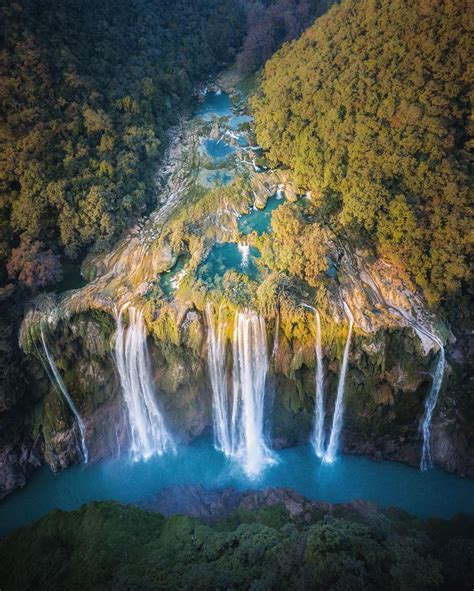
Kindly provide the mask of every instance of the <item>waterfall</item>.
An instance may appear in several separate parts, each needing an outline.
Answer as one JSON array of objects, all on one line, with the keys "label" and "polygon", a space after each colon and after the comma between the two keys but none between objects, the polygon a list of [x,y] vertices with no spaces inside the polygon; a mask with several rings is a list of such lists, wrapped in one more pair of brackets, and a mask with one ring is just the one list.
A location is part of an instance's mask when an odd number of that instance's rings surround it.
[{"label": "waterfall", "polygon": [[275,360],[275,364],[278,353],[279,347],[279,339],[280,319],[280,315],[278,311],[277,312],[275,326],[274,340],[272,350],[272,356]]},{"label": "waterfall", "polygon": [[241,255],[241,267],[244,268],[248,267],[249,262],[250,250],[250,246],[247,244],[238,242],[238,249]]},{"label": "waterfall", "polygon": [[419,323],[415,321],[410,313],[399,306],[387,303],[383,297],[376,283],[370,274],[363,270],[360,275],[362,280],[369,286],[377,302],[387,308],[390,313],[395,314],[411,326],[419,338],[424,349],[429,350],[427,343],[431,342],[437,344],[439,348],[439,357],[433,378],[431,387],[425,402],[425,410],[420,423],[420,429],[423,439],[422,451],[420,463],[420,469],[424,471],[432,467],[432,463],[430,437],[430,429],[433,412],[436,406],[444,376],[445,358],[445,351],[442,341],[436,336]]},{"label": "waterfall", "polygon": [[125,331],[122,320],[124,308],[116,315],[117,327],[115,345],[115,357],[127,410],[131,435],[131,450],[132,456],[135,460],[146,459],[156,454],[160,455],[169,449],[174,449],[174,443],[167,429],[156,400],[151,373],[150,364],[146,341],[147,336],[142,312],[130,306],[129,311],[129,328]]},{"label": "waterfall", "polygon": [[348,366],[350,346],[354,319],[352,313],[344,301],[344,308],[349,320],[349,330],[344,350],[342,363],[340,371],[334,412],[331,432],[328,446],[322,460],[326,463],[333,463],[335,459],[339,443],[339,439],[342,428],[344,408],[344,398],[345,382]]},{"label": "waterfall", "polygon": [[215,447],[223,452],[229,457],[232,453],[232,446],[229,421],[227,389],[226,350],[226,341],[225,337],[226,327],[226,323],[222,313],[222,306],[219,309],[217,332],[215,328],[213,306],[209,302],[206,306],[206,313],[208,328],[208,362],[213,398],[213,419]]},{"label": "waterfall", "polygon": [[81,439],[81,449],[83,458],[85,463],[88,463],[89,456],[85,438],[85,427],[79,412],[66,387],[48,348],[46,342],[42,328],[41,329],[41,340],[44,352],[50,368],[51,374],[47,372],[52,382],[60,391],[63,395],[71,411],[75,417],[79,428]]},{"label": "waterfall", "polygon": [[445,362],[445,353],[443,345],[439,342],[440,349],[438,362],[435,371],[431,387],[425,402],[425,411],[420,426],[423,438],[422,454],[420,464],[420,469],[424,471],[432,467],[432,463],[430,437],[430,428],[433,412],[437,402],[443,379]]},{"label": "waterfall", "polygon": [[425,401],[425,410],[422,418],[420,422],[420,429],[423,439],[422,450],[420,462],[420,468],[423,472],[432,467],[431,446],[430,439],[431,435],[430,431],[432,416],[437,403],[444,376],[445,360],[445,350],[442,342],[439,338],[413,319],[410,314],[401,308],[393,306],[389,306],[389,310],[394,312],[402,318],[414,329],[424,348],[426,341],[433,343],[439,347],[439,356],[429,393]]},{"label": "waterfall", "polygon": [[275,461],[271,451],[265,443],[264,430],[264,409],[266,380],[268,371],[268,361],[265,320],[254,312],[236,313],[234,328],[233,349],[233,402],[231,426],[232,450],[248,477],[257,477],[266,466]]},{"label": "waterfall", "polygon": [[324,402],[324,375],[323,360],[321,340],[321,323],[319,313],[317,309],[304,303],[302,305],[314,312],[316,329],[316,341],[315,345],[316,355],[315,394],[315,410],[313,431],[312,438],[312,442],[316,455],[321,459],[324,455],[324,445],[325,441],[324,426],[325,413]]}]

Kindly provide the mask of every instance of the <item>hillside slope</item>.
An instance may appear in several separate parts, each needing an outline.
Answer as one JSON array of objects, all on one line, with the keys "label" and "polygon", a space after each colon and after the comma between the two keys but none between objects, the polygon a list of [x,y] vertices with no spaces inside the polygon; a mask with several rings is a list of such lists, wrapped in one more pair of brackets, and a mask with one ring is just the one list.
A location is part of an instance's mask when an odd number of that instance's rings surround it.
[{"label": "hillside slope", "polygon": [[469,244],[468,175],[470,136],[469,116],[468,59],[470,51],[468,5],[466,1],[411,2],[404,0],[389,2],[348,0],[334,7],[295,42],[282,48],[265,66],[259,95],[254,100],[257,137],[271,161],[290,167],[301,187],[311,190],[321,204],[327,223],[360,242],[374,242],[381,254],[410,272],[432,305],[458,294],[468,276],[466,257]]}]

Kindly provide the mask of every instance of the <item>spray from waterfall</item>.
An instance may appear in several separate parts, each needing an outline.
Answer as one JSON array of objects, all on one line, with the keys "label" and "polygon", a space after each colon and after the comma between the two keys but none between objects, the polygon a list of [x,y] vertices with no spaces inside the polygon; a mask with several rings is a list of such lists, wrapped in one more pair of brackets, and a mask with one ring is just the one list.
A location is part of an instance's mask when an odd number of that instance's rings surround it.
[{"label": "spray from waterfall", "polygon": [[174,444],[171,436],[166,427],[165,422],[157,404],[151,373],[150,363],[146,341],[146,331],[142,311],[138,311],[132,307],[128,308],[129,316],[129,326],[126,331],[123,324],[123,318],[124,306],[116,316],[117,328],[115,340],[115,357],[127,410],[131,435],[131,456],[136,460],[149,458],[153,455],[162,455],[165,451],[174,449]]},{"label": "spray from waterfall", "polygon": [[331,432],[328,445],[323,457],[324,463],[334,463],[339,445],[339,439],[343,424],[344,404],[345,383],[348,366],[350,347],[354,320],[352,313],[344,301],[344,307],[346,314],[349,319],[349,330],[344,350],[342,363],[340,371],[336,399]]},{"label": "spray from waterfall", "polygon": [[232,453],[232,445],[229,421],[227,387],[228,389],[227,378],[226,340],[225,336],[227,324],[221,306],[219,310],[217,328],[215,327],[213,307],[209,301],[206,306],[206,315],[208,327],[208,362],[213,398],[213,420],[215,447],[223,452],[229,457]]},{"label": "spray from waterfall", "polygon": [[324,400],[324,375],[323,360],[321,338],[321,322],[319,313],[317,309],[304,303],[302,305],[314,312],[316,331],[316,341],[315,345],[316,355],[315,393],[315,408],[314,423],[312,437],[312,442],[316,455],[321,459],[324,455],[324,445],[325,441],[324,426],[325,413]]},{"label": "spray from waterfall", "polygon": [[246,474],[252,478],[257,477],[265,467],[275,461],[272,453],[265,443],[264,428],[264,410],[266,383],[268,368],[268,359],[265,320],[254,312],[236,313],[234,328],[233,349],[233,405],[231,427],[233,454],[238,460]]},{"label": "spray from waterfall", "polygon": [[88,463],[89,455],[85,439],[85,427],[79,412],[67,389],[56,365],[47,346],[43,331],[41,327],[41,340],[43,348],[51,373],[47,372],[53,384],[57,387],[64,397],[71,411],[75,417],[79,428],[81,439],[81,449],[84,463]]}]

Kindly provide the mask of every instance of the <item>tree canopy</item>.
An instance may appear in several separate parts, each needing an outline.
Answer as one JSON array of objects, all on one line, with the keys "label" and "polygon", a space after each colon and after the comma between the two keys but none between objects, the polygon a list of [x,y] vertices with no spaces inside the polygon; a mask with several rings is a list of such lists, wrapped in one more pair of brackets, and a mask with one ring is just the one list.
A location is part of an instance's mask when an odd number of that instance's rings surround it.
[{"label": "tree canopy", "polygon": [[2,3],[0,14],[3,30],[0,36],[0,136],[2,146],[0,156],[0,270],[5,278],[6,263],[22,237],[24,243],[38,240],[57,252],[65,251],[70,258],[82,256],[93,246],[105,246],[153,202],[153,162],[160,153],[166,140],[165,132],[177,119],[179,111],[190,104],[196,83],[234,57],[240,45],[244,29],[243,13],[233,0],[175,0],[104,0],[100,1],[20,0]]},{"label": "tree canopy", "polygon": [[270,161],[291,167],[300,186],[310,190],[327,214],[327,221],[338,231],[375,244],[381,254],[407,270],[423,290],[429,302],[435,304],[456,294],[469,277],[467,254],[473,240],[469,214],[469,171],[472,128],[470,123],[469,57],[472,53],[467,1],[435,0],[407,1],[345,0],[316,21],[297,41],[286,45],[265,65],[260,90],[253,103],[258,141],[266,150]]},{"label": "tree canopy", "polygon": [[73,512],[53,511],[38,522],[12,534],[0,542],[0,578],[8,589],[261,589],[386,590],[471,589],[473,577],[473,560],[472,519],[465,516],[446,521],[416,519],[402,512],[357,514],[341,506],[336,509],[338,518],[319,512],[305,513],[305,521],[293,522],[283,505],[267,506],[253,511],[238,509],[211,527],[191,518],[179,515],[168,517],[112,502],[94,502]]}]

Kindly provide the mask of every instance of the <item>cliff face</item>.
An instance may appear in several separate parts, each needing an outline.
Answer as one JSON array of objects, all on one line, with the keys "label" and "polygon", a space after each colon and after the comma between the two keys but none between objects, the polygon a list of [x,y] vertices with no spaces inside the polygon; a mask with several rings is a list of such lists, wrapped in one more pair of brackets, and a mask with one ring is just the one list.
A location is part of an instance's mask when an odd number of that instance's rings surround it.
[{"label": "cliff face", "polygon": [[[400,319],[370,304],[367,291],[352,289],[351,305],[356,321],[346,385],[343,449],[347,452],[401,461],[414,466],[419,466],[421,446],[419,427],[438,352],[433,347],[427,351],[411,326],[402,326]],[[120,454],[129,444],[129,425],[113,354],[115,331],[114,317],[107,311],[92,310],[65,317],[48,326],[47,341],[56,364],[85,424],[87,444],[92,461]],[[212,427],[212,393],[207,362],[207,325],[204,312],[193,301],[185,304],[170,300],[148,314],[148,346],[156,392],[168,425],[181,441],[187,442]],[[315,326],[312,312],[283,302],[275,316],[266,318],[268,348],[271,354],[267,406],[273,446],[278,448],[307,442],[312,430],[315,392]],[[17,445],[3,449],[2,487],[4,493],[23,485],[33,466],[45,461],[56,471],[81,460],[78,426],[59,393],[38,367],[39,395],[28,419],[28,427]],[[455,364],[450,361],[446,368],[444,384],[431,430],[433,461],[445,469],[462,474],[474,474],[467,432],[463,426],[462,411],[456,397],[462,379]],[[343,348],[348,326],[336,304],[332,316],[322,315],[322,341],[327,399],[327,426],[331,423]],[[32,314],[50,319],[57,303],[47,300]],[[232,309],[229,307],[228,356],[232,355]],[[41,358],[41,353],[24,334],[25,344],[30,342],[31,352]],[[36,325],[31,323],[31,340]]]}]

